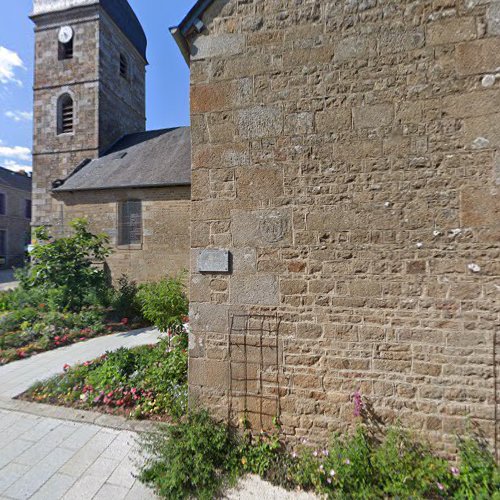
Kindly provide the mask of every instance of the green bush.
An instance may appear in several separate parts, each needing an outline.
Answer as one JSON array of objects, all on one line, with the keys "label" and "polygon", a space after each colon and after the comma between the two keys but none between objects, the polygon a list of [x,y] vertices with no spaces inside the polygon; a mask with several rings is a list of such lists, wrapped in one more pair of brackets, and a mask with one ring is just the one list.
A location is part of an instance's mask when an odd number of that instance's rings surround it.
[{"label": "green bush", "polygon": [[[459,464],[452,464],[432,453],[430,449],[399,428],[390,428],[382,440],[375,440],[364,427],[359,427],[353,436],[334,437],[329,448],[315,449],[304,445],[298,452],[289,452],[276,434],[252,436],[246,432],[241,438],[233,437],[228,428],[211,420],[206,413],[193,415],[179,426],[171,428],[159,437],[151,436],[147,438],[145,447],[150,459],[142,472],[142,480],[156,487],[163,498],[210,498],[223,485],[227,483],[221,475],[232,481],[241,474],[254,473],[275,484],[290,489],[299,488],[316,492],[324,498],[339,499],[419,498],[424,499],[446,498],[465,499],[500,499],[500,474],[492,455],[476,438],[460,440]],[[214,476],[216,483],[207,484],[196,475],[188,472],[196,469],[193,461],[203,463],[202,478]],[[232,437],[225,442],[211,435],[208,429],[215,429],[221,434]],[[215,439],[216,458],[210,457],[211,439]]]},{"label": "green bush", "polygon": [[169,332],[173,334],[181,332],[189,311],[189,304],[182,275],[178,277],[164,279],[158,282],[141,285],[137,297],[140,304],[144,318],[149,321],[163,333]]},{"label": "green bush", "polygon": [[36,243],[31,253],[32,263],[29,267],[28,271],[22,278],[21,285],[24,290],[37,288],[46,292],[51,292],[54,306],[61,310],[66,309],[77,310],[86,305],[96,305],[100,297],[104,296],[108,285],[108,281],[105,271],[99,267],[110,253],[107,235],[94,235],[89,231],[87,222],[83,219],[76,219],[70,224],[74,234],[58,239],[53,239],[45,228],[38,228],[35,232]]},{"label": "green bush", "polygon": [[142,319],[142,312],[140,303],[137,296],[139,289],[135,281],[129,281],[127,276],[123,275],[118,281],[118,286],[116,290],[114,290],[113,296],[111,301],[111,305],[116,317],[119,319],[125,318],[132,319]]},{"label": "green bush", "polygon": [[210,500],[217,497],[222,488],[237,476],[238,464],[237,441],[226,425],[216,423],[204,412],[190,414],[176,425],[164,428],[162,432],[149,435],[143,438],[143,445],[149,457],[141,473],[141,479],[148,484],[153,485],[161,496],[172,500],[194,498]]}]

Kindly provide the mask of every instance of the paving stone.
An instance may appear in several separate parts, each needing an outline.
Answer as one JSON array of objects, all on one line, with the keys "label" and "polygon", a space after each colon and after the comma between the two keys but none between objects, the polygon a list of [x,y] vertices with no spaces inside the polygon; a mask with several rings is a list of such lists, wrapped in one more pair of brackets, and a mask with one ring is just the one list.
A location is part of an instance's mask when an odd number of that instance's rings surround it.
[{"label": "paving stone", "polygon": [[0,492],[4,491],[8,488],[21,477],[29,470],[29,466],[15,463],[16,462],[11,462],[2,469],[0,471]]},{"label": "paving stone", "polygon": [[114,500],[121,500],[127,497],[130,491],[128,488],[119,486],[117,485],[105,484],[99,491],[94,498],[94,500],[108,500],[111,498]]},{"label": "paving stone", "polygon": [[63,474],[56,473],[32,496],[30,500],[54,500],[62,498],[64,495],[76,481],[75,477]]},{"label": "paving stone", "polygon": [[4,494],[15,499],[28,499],[50,479],[62,465],[70,459],[74,452],[71,450],[57,448],[48,454],[44,460],[33,467],[6,490]]}]

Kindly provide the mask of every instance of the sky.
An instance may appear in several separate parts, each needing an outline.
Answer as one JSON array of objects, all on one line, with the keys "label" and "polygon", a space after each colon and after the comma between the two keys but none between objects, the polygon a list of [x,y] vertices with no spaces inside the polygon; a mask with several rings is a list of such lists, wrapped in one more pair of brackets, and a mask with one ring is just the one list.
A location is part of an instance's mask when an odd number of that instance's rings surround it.
[{"label": "sky", "polygon": [[[0,21],[0,166],[16,170],[31,170],[32,131],[34,35],[32,22],[28,17],[32,8],[32,0],[0,0],[3,5]],[[129,0],[143,26],[148,39],[147,98],[147,128],[151,130],[189,124],[189,73],[188,68],[178,48],[170,34],[168,28],[179,23],[194,4],[196,0]]]}]

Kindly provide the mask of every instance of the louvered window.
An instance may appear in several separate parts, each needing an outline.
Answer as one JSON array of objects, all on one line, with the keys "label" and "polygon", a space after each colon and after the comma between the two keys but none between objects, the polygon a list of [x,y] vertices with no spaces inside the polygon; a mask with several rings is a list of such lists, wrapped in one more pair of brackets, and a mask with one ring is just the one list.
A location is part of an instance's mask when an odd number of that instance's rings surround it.
[{"label": "louvered window", "polygon": [[136,245],[142,243],[142,205],[140,200],[129,200],[124,202],[119,203],[118,238],[118,245]]},{"label": "louvered window", "polygon": [[124,54],[120,54],[120,76],[121,76],[126,79],[128,78],[128,62],[127,58]]},{"label": "louvered window", "polygon": [[66,94],[60,98],[58,108],[58,133],[61,134],[69,133],[73,132],[74,128],[74,104],[72,98]]}]

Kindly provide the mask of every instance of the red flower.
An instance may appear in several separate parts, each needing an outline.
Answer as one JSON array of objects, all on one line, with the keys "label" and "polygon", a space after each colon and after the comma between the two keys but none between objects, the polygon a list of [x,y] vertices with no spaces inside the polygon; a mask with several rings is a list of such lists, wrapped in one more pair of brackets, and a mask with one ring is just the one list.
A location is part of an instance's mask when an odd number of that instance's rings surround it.
[{"label": "red flower", "polygon": [[127,325],[129,323],[129,319],[127,318],[123,318],[120,323],[123,325]]},{"label": "red flower", "polygon": [[65,364],[63,367],[63,369],[66,373],[70,368],[70,365],[69,364]]}]

